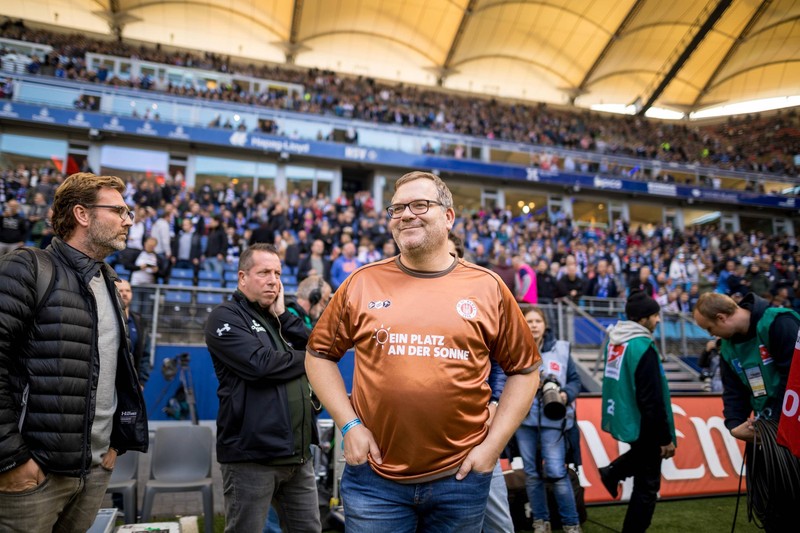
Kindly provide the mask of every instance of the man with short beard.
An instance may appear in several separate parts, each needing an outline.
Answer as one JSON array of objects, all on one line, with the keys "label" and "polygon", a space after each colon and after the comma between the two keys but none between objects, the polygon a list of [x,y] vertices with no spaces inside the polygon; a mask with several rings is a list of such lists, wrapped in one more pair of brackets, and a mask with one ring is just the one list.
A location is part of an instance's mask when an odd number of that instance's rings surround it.
[{"label": "man with short beard", "polygon": [[[387,210],[389,226],[401,255],[371,263],[351,273],[336,292],[311,334],[305,361],[309,382],[342,431],[346,465],[341,484],[346,531],[356,533],[372,531],[437,531],[480,532],[494,468],[500,453],[530,408],[537,385],[540,358],[529,329],[511,291],[497,274],[449,254],[448,236],[455,219],[451,192],[437,175],[412,171],[396,181],[395,193]],[[491,390],[486,382],[492,357],[509,377],[489,426]],[[356,356],[351,402],[337,363],[354,346]]]},{"label": "man with short beard", "polygon": [[[114,285],[116,274],[103,260],[112,252],[124,249],[133,217],[123,199],[124,183],[116,177],[80,173],[69,176],[55,193],[52,221],[55,237],[44,253],[52,267],[37,270],[33,252],[24,248],[0,258],[0,416],[0,530],[7,532],[84,532],[92,525],[105,493],[118,454],[131,450],[146,452],[148,444],[146,413],[126,337],[125,321]],[[49,276],[49,290],[44,291],[37,282],[39,276]],[[39,257],[39,265],[47,262],[45,257]]]}]

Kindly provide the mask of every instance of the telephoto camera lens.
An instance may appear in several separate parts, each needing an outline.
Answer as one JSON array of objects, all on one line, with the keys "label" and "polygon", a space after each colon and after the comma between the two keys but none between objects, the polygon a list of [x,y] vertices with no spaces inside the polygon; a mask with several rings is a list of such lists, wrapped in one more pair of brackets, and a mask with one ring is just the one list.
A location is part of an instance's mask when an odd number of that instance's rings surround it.
[{"label": "telephoto camera lens", "polygon": [[557,380],[550,376],[544,377],[544,383],[542,389],[542,409],[545,416],[552,420],[560,420],[564,418],[566,414],[566,406],[560,394],[561,389]]}]

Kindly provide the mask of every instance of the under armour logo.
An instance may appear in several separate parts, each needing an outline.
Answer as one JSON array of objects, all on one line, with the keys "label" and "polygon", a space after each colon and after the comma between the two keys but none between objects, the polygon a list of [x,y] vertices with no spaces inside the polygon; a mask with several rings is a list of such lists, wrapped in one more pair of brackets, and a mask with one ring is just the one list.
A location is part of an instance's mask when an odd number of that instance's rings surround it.
[{"label": "under armour logo", "polygon": [[615,412],[615,400],[611,399],[608,399],[607,414],[614,416]]},{"label": "under armour logo", "polygon": [[216,331],[218,336],[222,336],[224,332],[232,331],[228,323],[225,323],[222,327],[217,329]]}]

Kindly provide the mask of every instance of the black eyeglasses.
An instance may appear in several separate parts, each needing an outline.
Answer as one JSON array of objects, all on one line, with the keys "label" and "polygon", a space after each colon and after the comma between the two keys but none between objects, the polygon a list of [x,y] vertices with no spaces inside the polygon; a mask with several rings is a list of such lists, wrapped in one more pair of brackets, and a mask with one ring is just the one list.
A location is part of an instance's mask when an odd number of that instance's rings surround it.
[{"label": "black eyeglasses", "polygon": [[390,218],[398,219],[401,218],[406,208],[409,208],[414,215],[421,215],[426,213],[429,211],[430,205],[443,205],[441,202],[421,199],[423,200],[417,200],[407,203],[398,203],[387,206],[386,211]]},{"label": "black eyeglasses", "polygon": [[125,221],[127,215],[131,222],[133,222],[135,218],[135,213],[126,206],[110,205],[91,204],[89,205],[85,205],[86,208],[102,208],[109,209],[115,211],[122,221]]}]

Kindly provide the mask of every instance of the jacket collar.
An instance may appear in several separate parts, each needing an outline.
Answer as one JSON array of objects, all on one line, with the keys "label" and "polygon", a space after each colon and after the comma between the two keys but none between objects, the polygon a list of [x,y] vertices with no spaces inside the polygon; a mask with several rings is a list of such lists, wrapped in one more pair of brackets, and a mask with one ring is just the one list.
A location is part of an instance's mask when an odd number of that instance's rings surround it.
[{"label": "jacket collar", "polygon": [[233,300],[237,302],[248,310],[252,315],[262,318],[267,317],[271,317],[273,316],[257,303],[251,301],[237,288],[232,296]]},{"label": "jacket collar", "polygon": [[557,340],[551,328],[547,328],[545,331],[541,349],[542,354],[553,350],[555,346]]},{"label": "jacket collar", "polygon": [[757,331],[757,325],[760,320],[769,306],[769,302],[763,298],[750,292],[739,302],[738,306],[750,311],[750,323],[747,333],[736,335],[730,340],[733,342],[741,342],[755,336]]},{"label": "jacket collar", "polygon": [[49,247],[52,253],[56,256],[66,265],[76,272],[81,278],[84,283],[88,284],[97,273],[102,270],[105,277],[113,282],[119,278],[116,273],[106,262],[94,260],[57,237],[54,237]]}]

